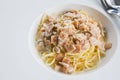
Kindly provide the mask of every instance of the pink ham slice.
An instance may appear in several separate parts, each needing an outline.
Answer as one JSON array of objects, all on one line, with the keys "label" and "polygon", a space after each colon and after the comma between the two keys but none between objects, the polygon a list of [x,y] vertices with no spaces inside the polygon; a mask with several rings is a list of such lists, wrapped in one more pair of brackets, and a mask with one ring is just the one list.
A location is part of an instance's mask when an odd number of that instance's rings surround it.
[{"label": "pink ham slice", "polygon": [[63,55],[59,53],[60,54],[57,54],[55,58],[57,60],[55,61],[61,62],[62,61],[64,56]]},{"label": "pink ham slice", "polygon": [[72,52],[75,53],[79,53],[80,51],[80,45],[76,45],[75,47],[77,48]]},{"label": "pink ham slice", "polygon": [[73,35],[75,33],[74,28],[75,30],[74,26],[65,26],[65,27],[61,29],[61,31],[67,33],[69,35]]},{"label": "pink ham slice", "polygon": [[64,62],[59,62],[60,65],[62,65],[61,71],[67,74],[70,74],[74,72],[74,67],[70,64],[68,64]]},{"label": "pink ham slice", "polygon": [[64,58],[62,62],[69,64],[70,64],[70,60],[68,58]]},{"label": "pink ham slice", "polygon": [[59,36],[61,40],[65,40],[64,39],[68,38],[68,34],[64,32],[60,32],[60,36]]},{"label": "pink ham slice", "polygon": [[90,43],[87,41],[85,41],[85,44],[81,46],[81,50],[85,51],[89,49],[90,47]]},{"label": "pink ham slice", "polygon": [[54,71],[60,71],[62,67],[59,65],[55,65],[54,69],[56,70]]},{"label": "pink ham slice", "polygon": [[105,42],[104,48],[106,49],[110,49],[112,47],[112,43],[111,42],[107,42],[106,44]]},{"label": "pink ham slice", "polygon": [[51,38],[51,44],[55,44],[53,45],[57,44],[58,39],[57,35],[52,35]]},{"label": "pink ham slice", "polygon": [[76,49],[75,45],[69,44],[70,43],[65,43],[64,46],[67,52],[72,52]]}]

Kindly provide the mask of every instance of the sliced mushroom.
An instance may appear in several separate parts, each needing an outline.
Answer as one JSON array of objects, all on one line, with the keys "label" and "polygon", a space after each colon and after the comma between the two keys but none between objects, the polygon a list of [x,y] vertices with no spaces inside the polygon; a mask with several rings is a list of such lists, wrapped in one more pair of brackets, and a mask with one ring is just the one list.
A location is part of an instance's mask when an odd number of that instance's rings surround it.
[{"label": "sliced mushroom", "polygon": [[60,48],[56,46],[56,47],[53,48],[53,52],[60,53]]}]

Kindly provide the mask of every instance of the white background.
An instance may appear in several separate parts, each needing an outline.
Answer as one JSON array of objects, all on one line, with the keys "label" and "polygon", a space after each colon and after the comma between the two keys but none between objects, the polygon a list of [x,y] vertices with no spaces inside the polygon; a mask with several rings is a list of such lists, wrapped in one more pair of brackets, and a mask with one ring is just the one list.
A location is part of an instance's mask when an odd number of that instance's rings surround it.
[{"label": "white background", "polygon": [[[120,80],[120,51],[116,53],[115,54],[112,58],[108,64],[96,71],[90,74],[88,74],[84,76],[80,75],[76,77],[63,77],[53,74],[52,73],[47,71],[38,64],[33,57],[30,52],[28,46],[28,33],[31,25],[35,18],[42,12],[50,7],[51,7],[62,4],[77,3],[85,3],[89,5],[93,5],[99,9],[102,9],[102,7],[99,1],[100,0],[0,0],[0,80]],[[110,16],[118,29],[120,32],[120,20],[114,16]],[[103,12],[105,11],[103,10],[102,10]]]}]

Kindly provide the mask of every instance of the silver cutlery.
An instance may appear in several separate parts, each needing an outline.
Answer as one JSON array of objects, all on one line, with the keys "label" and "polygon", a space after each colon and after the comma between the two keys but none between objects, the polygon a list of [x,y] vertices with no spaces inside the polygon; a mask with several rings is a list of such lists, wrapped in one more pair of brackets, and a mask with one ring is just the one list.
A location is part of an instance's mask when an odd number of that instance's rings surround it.
[{"label": "silver cutlery", "polygon": [[116,8],[114,8],[108,5],[109,4],[105,1],[107,0],[101,0],[101,2],[106,12],[112,15],[115,15],[120,17],[120,11]]},{"label": "silver cutlery", "polygon": [[113,8],[120,9],[120,0],[105,0],[109,6]]}]

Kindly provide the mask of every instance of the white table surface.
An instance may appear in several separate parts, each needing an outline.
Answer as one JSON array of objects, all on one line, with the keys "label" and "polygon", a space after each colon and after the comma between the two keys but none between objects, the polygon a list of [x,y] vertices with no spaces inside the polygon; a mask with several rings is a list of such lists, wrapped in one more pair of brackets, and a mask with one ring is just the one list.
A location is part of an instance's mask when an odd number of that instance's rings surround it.
[{"label": "white table surface", "polygon": [[[0,0],[0,80],[120,80],[120,51],[116,53],[115,54],[112,58],[105,66],[94,72],[90,74],[83,76],[80,75],[79,77],[63,77],[53,74],[50,73],[52,72],[48,72],[37,63],[31,54],[28,47],[28,33],[31,25],[35,18],[42,12],[50,7],[62,4],[77,3],[85,3],[91,5],[93,5],[104,12],[100,3],[99,4],[99,0]],[[120,30],[120,20],[114,16],[111,17],[116,26],[114,27],[118,27],[119,32]],[[120,45],[119,48],[120,50]]]}]

